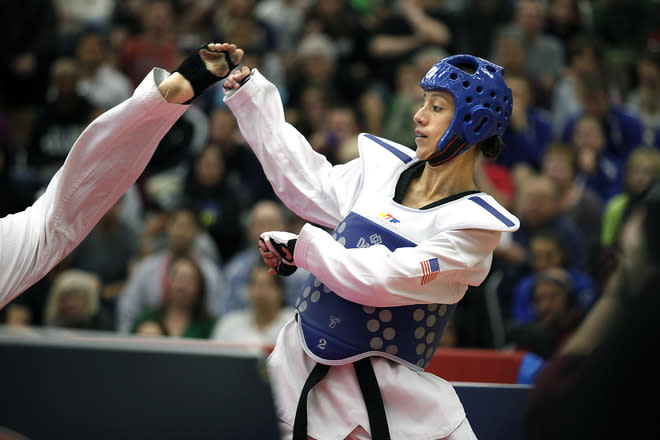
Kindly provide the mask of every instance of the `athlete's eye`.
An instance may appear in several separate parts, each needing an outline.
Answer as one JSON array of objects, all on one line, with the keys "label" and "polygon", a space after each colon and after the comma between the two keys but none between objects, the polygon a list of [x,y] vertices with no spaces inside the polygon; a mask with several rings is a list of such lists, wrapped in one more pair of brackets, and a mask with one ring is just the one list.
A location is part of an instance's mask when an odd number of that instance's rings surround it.
[{"label": "athlete's eye", "polygon": [[440,106],[433,106],[433,111],[439,112],[437,111],[441,111],[444,109]]}]

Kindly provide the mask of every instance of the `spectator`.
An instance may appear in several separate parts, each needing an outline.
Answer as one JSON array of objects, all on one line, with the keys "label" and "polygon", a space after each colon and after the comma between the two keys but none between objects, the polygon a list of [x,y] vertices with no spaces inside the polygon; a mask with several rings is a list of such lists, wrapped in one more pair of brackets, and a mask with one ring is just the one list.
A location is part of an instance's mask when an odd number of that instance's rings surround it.
[{"label": "spectator", "polygon": [[515,174],[516,167],[523,166],[537,171],[540,169],[541,159],[552,138],[552,124],[548,112],[535,105],[534,91],[530,82],[525,76],[513,74],[509,75],[505,74],[507,82],[512,91],[514,104],[511,115],[510,123],[502,138],[506,146],[501,155],[496,159],[496,163],[508,167]]},{"label": "spectator", "polygon": [[660,242],[657,225],[660,221],[660,205],[657,187],[652,187],[647,197],[626,220],[622,228],[621,243],[622,257],[607,285],[607,290],[571,337],[567,340],[537,377],[525,416],[525,438],[530,440],[644,438],[656,428],[656,407],[650,403],[660,390],[657,381],[653,380],[660,366],[660,358],[656,340],[659,331],[657,313],[660,303],[658,292],[660,256]]},{"label": "spectator", "polygon": [[558,39],[561,44],[564,54],[568,53],[569,49],[570,41],[577,36],[585,34],[589,31],[589,25],[582,0],[551,0],[549,3],[544,33]]},{"label": "spectator", "polygon": [[227,175],[227,171],[221,149],[218,145],[211,143],[206,146],[195,159],[187,174],[183,194],[186,203],[190,204],[195,211],[202,226],[209,234],[219,250],[221,261],[229,261],[242,245],[241,229],[241,221],[245,208],[245,201],[241,196],[241,184]]},{"label": "spectator", "polygon": [[293,53],[295,46],[303,31],[306,19],[306,11],[308,7],[308,2],[304,0],[264,0],[257,3],[255,10],[255,14],[258,19],[268,25],[273,31],[275,35],[275,51],[282,56]]},{"label": "spectator", "polygon": [[[494,41],[496,38],[496,31],[509,21],[512,15],[512,12],[514,0],[475,0],[461,3],[465,5],[464,9],[460,16],[460,25],[457,29],[458,34],[457,39],[458,51],[465,53],[469,53],[479,57],[486,58],[492,55],[492,48],[483,43],[486,41]],[[474,32],[473,29],[479,29],[479,32]]]},{"label": "spectator", "polygon": [[6,312],[5,320],[8,325],[19,326],[45,326],[44,314],[48,298],[55,281],[60,274],[70,269],[72,257],[69,255],[61,261],[54,267],[41,279],[25,290],[24,294],[21,295],[12,300],[3,311]]},{"label": "spectator", "polygon": [[196,260],[188,256],[179,256],[174,258],[169,271],[167,274],[165,299],[161,304],[144,312],[132,326],[132,333],[145,334],[145,327],[149,327],[155,324],[164,332],[164,336],[187,338],[209,339],[213,328],[214,321],[206,309],[206,297],[207,289],[205,277],[200,266]]},{"label": "spectator", "polygon": [[29,140],[27,146],[27,156],[28,166],[35,172],[37,181],[42,185],[47,184],[56,170],[60,168],[75,141],[89,123],[95,117],[92,103],[77,92],[80,73],[79,65],[73,58],[60,58],[53,63],[50,75],[50,89],[48,101],[40,108],[30,132]]},{"label": "spectator", "polygon": [[171,208],[181,203],[182,195],[182,189],[189,163],[202,149],[207,144],[208,126],[208,118],[197,106],[190,106],[182,116],[170,129],[159,143],[158,148],[150,160],[144,173],[140,180],[145,193],[146,204],[151,207],[157,205],[166,208]]},{"label": "spectator", "polygon": [[[383,126],[383,136],[396,142],[411,148],[415,147],[414,140],[410,133],[413,126],[412,120],[412,116],[423,99],[423,94],[417,85],[415,80],[420,77],[420,69],[415,63],[409,62],[398,64],[395,70],[395,82],[387,104],[387,109]],[[437,55],[440,55],[435,59],[443,59],[442,53]]]},{"label": "spectator", "polygon": [[248,285],[248,292],[249,306],[243,310],[236,310],[226,314],[216,322],[212,337],[215,341],[245,344],[262,348],[272,348],[283,325],[293,317],[295,312],[294,308],[286,305],[283,278],[271,276],[268,272],[269,267],[262,262],[251,267]]},{"label": "spectator", "polygon": [[218,265],[211,259],[195,250],[194,243],[200,231],[195,212],[187,208],[175,210],[167,221],[166,231],[167,235],[167,248],[146,257],[137,263],[119,297],[117,329],[121,332],[126,333],[130,332],[138,316],[146,310],[163,305],[168,296],[168,286],[167,275],[171,270],[173,262],[179,257],[189,257],[195,259],[199,265],[204,276],[204,283],[209,289],[205,297],[207,309],[215,319],[219,318],[223,312],[223,304],[227,290],[224,277]]},{"label": "spectator", "polygon": [[625,95],[633,82],[635,65],[638,56],[647,43],[648,38],[657,22],[657,8],[654,1],[644,0],[593,1],[593,32],[603,40],[607,70],[613,74],[617,83]]},{"label": "spectator", "polygon": [[[12,110],[11,122],[19,124],[19,117],[28,117],[24,110],[29,112],[45,103],[48,82],[44,80],[51,70],[51,64],[56,57],[57,29],[56,9],[53,0],[26,0],[19,2],[0,2],[0,27],[3,33],[3,48],[0,54],[0,79],[2,86],[13,85],[9,87],[3,87],[0,102]],[[22,145],[23,138],[19,135],[18,144]]]},{"label": "spectator", "polygon": [[101,285],[99,279],[91,273],[73,269],[63,271],[57,276],[49,293],[45,307],[44,316],[45,324],[50,327],[56,327],[74,329],[101,330],[113,330],[113,321],[99,306]]},{"label": "spectator", "polygon": [[542,173],[550,177],[557,184],[560,194],[560,211],[572,221],[582,233],[587,245],[588,262],[587,268],[590,272],[600,252],[600,238],[601,230],[600,226],[603,213],[603,202],[599,195],[591,188],[580,185],[577,180],[578,172],[578,152],[571,146],[560,144],[553,144],[548,147],[543,157],[541,168]]},{"label": "spectator", "polygon": [[572,333],[580,323],[584,315],[582,309],[576,306],[569,275],[561,268],[552,268],[535,275],[533,287],[533,299],[536,316],[532,322],[524,323],[515,323],[507,329],[507,338],[517,349],[529,351],[545,359],[550,358],[557,349]]},{"label": "spectator", "polygon": [[77,41],[75,55],[80,67],[80,78],[78,84],[78,92],[85,97],[98,109],[105,109],[113,107],[131,96],[133,88],[129,78],[109,63],[109,50],[107,38],[101,31],[90,29],[80,34]]},{"label": "spectator", "polygon": [[605,139],[605,151],[617,160],[619,164],[623,164],[632,150],[642,144],[643,126],[640,119],[635,115],[627,111],[621,106],[615,103],[614,99],[610,94],[608,79],[603,77],[602,72],[598,73],[582,78],[578,84],[577,95],[582,109],[580,113],[569,118],[565,123],[562,130],[562,142],[569,143],[577,122],[584,116],[589,116],[596,119],[604,131]]},{"label": "spectator", "polygon": [[630,112],[636,115],[641,119],[644,128],[643,145],[652,145],[655,139],[655,132],[660,129],[660,50],[647,50],[642,53],[636,64],[636,82],[632,89],[627,96],[626,107]]},{"label": "spectator", "polygon": [[358,136],[361,131],[361,126],[357,110],[348,104],[338,104],[329,109],[325,123],[322,129],[311,135],[310,142],[313,148],[318,152],[325,155],[331,163],[345,163],[358,156]]},{"label": "spectator", "polygon": [[592,116],[585,115],[576,120],[572,136],[571,143],[577,152],[578,173],[577,177],[579,184],[596,192],[604,204],[614,195],[622,190],[622,161],[607,150],[605,133],[601,121]]},{"label": "spectator", "polygon": [[306,16],[305,34],[320,33],[329,37],[333,42],[336,48],[336,57],[338,65],[343,66],[337,71],[338,79],[343,86],[350,90],[349,94],[359,95],[369,81],[368,75],[372,74],[369,67],[368,45],[369,35],[365,26],[356,8],[355,2],[340,0],[324,0],[310,3]]},{"label": "spectator", "polygon": [[605,206],[602,221],[601,245],[605,248],[616,244],[622,224],[635,205],[641,202],[654,181],[660,178],[660,152],[654,147],[641,146],[634,150],[627,161],[624,172],[624,181],[622,191],[611,198]]},{"label": "spectator", "polygon": [[96,275],[101,283],[100,288],[99,308],[105,315],[115,319],[117,298],[124,286],[128,277],[130,264],[138,256],[139,244],[139,236],[120,216],[123,198],[110,208],[88,235],[73,252],[71,267],[79,269]]},{"label": "spectator", "polygon": [[7,122],[0,113],[0,193],[3,195],[0,198],[0,218],[5,216],[22,210],[31,203],[32,196],[36,188],[32,188],[29,184],[22,182],[15,173],[16,159],[16,153],[15,148],[12,142],[11,133]]},{"label": "spectator", "polygon": [[572,38],[567,47],[567,64],[556,84],[553,94],[551,108],[555,139],[560,139],[564,127],[570,119],[582,113],[583,109],[578,95],[579,87],[583,80],[597,75],[604,76],[608,94],[616,94],[616,88],[612,85],[606,66],[602,49],[602,44],[596,35],[579,35]]},{"label": "spectator", "polygon": [[[520,323],[529,323],[537,317],[538,311],[534,306],[533,291],[534,285],[537,275],[546,271],[558,268],[566,272],[569,278],[573,303],[585,312],[591,309],[599,294],[593,279],[588,273],[570,265],[567,253],[567,246],[556,232],[549,230],[543,230],[534,234],[530,241],[530,271],[513,283],[511,298],[505,303],[510,305],[510,313],[505,316],[505,320]],[[506,292],[500,291],[500,296],[504,298]]]},{"label": "spectator", "polygon": [[224,107],[219,107],[211,110],[209,117],[209,138],[208,142],[217,145],[221,148],[226,170],[229,179],[239,181],[242,188],[241,195],[245,206],[250,206],[262,199],[276,199],[269,183],[255,156],[249,149],[240,135],[236,121],[228,108]]},{"label": "spectator", "polygon": [[400,10],[390,9],[388,16],[382,18],[372,31],[368,44],[368,52],[372,62],[372,74],[379,83],[387,90],[395,90],[395,69],[391,68],[407,61],[418,51],[431,47],[442,47],[450,52],[453,41],[453,32],[444,15],[437,7],[437,2],[426,0],[405,0],[400,3]]},{"label": "spectator", "polygon": [[157,65],[169,71],[175,70],[177,63],[177,43],[174,32],[175,19],[172,4],[169,0],[145,0],[141,5],[138,14],[140,30],[136,35],[128,35],[123,41],[119,50],[118,67],[132,82],[135,88],[141,80],[153,65]]},{"label": "spectator", "polygon": [[[224,265],[224,273],[229,286],[229,291],[225,308],[226,312],[248,308],[249,302],[248,286],[251,269],[262,262],[258,248],[253,244],[258,242],[261,233],[271,230],[287,231],[291,229],[288,225],[288,210],[279,202],[268,200],[263,200],[254,204],[248,215],[244,231],[245,237],[244,247],[229,261]],[[285,300],[287,305],[292,306],[309,274],[305,270],[299,269],[293,275],[284,278]]]},{"label": "spectator", "polygon": [[534,174],[524,180],[516,187],[517,199],[516,212],[519,216],[521,223],[519,230],[513,233],[511,245],[506,249],[499,249],[496,254],[505,260],[510,269],[519,274],[528,270],[530,259],[530,241],[535,232],[542,230],[549,229],[556,231],[567,246],[568,264],[584,270],[587,260],[587,250],[585,241],[575,224],[560,211],[560,195],[558,186],[549,176]]},{"label": "spectator", "polygon": [[352,89],[350,84],[344,84],[339,74],[340,68],[338,60],[338,48],[335,42],[326,35],[321,33],[313,33],[307,35],[300,40],[295,51],[295,58],[286,79],[286,87],[289,93],[288,101],[289,105],[299,108],[303,107],[304,91],[312,87],[324,89],[326,96],[337,101],[349,101],[358,95],[357,91]]},{"label": "spectator", "polygon": [[221,257],[217,246],[208,232],[203,228],[201,223],[197,221],[196,212],[191,204],[182,203],[170,209],[157,208],[149,212],[143,228],[141,232],[140,243],[140,254],[139,259],[147,257],[151,255],[159,253],[168,248],[169,244],[169,226],[172,219],[180,214],[184,216],[190,214],[196,222],[196,230],[192,245],[195,252],[205,257],[219,265],[222,264]]},{"label": "spectator", "polygon": [[75,52],[76,44],[79,35],[87,29],[92,28],[102,31],[109,30],[116,1],[112,0],[97,0],[93,1],[85,0],[54,0],[57,16],[57,32],[58,52],[62,54],[71,55]]},{"label": "spectator", "polygon": [[525,60],[527,73],[533,83],[539,86],[536,96],[536,105],[549,110],[551,97],[557,80],[562,73],[565,63],[565,57],[561,43],[557,38],[544,32],[547,18],[546,6],[542,0],[518,0],[515,4],[514,14],[512,22],[501,27],[497,33],[505,32],[517,36],[522,39],[523,47],[526,54]]}]

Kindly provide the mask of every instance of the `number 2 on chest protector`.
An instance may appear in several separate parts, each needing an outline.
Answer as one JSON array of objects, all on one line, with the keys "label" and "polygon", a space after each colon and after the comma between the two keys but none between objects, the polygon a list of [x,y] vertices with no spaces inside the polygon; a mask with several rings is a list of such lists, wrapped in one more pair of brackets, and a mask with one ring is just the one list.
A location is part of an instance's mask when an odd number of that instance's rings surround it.
[{"label": "number 2 on chest protector", "polygon": [[319,339],[319,344],[317,346],[319,349],[324,350],[325,350],[327,344],[327,340],[323,338]]}]

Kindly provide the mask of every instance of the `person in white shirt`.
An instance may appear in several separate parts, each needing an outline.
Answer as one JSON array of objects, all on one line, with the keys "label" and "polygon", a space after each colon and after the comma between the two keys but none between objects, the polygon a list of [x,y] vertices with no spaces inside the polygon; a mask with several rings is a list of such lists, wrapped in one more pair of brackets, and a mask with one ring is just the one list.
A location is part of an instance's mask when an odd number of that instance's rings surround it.
[{"label": "person in white shirt", "polygon": [[216,341],[226,343],[236,343],[251,348],[268,351],[275,345],[276,339],[281,329],[294,315],[295,310],[291,307],[286,306],[285,286],[282,278],[274,277],[267,273],[268,267],[260,259],[258,264],[254,265],[250,271],[248,285],[248,298],[249,306],[245,309],[231,311],[223,316],[217,321],[211,338]]},{"label": "person in white shirt", "polygon": [[45,192],[32,206],[21,212],[0,218],[0,309],[43,277],[84,239],[98,221],[119,199],[141,174],[162,138],[187,109],[190,102],[212,84],[226,77],[242,58],[244,51],[229,43],[212,43],[201,48],[185,60],[173,74],[155,67],[141,83],[130,98],[96,118],[77,139],[62,167],[51,180]]},{"label": "person in white shirt", "polygon": [[[517,230],[520,221],[488,195],[478,190],[473,175],[477,161],[497,156],[503,147],[500,137],[507,125],[512,108],[512,96],[500,66],[470,55],[456,55],[437,61],[420,82],[425,101],[414,116],[416,151],[366,132],[359,136],[359,157],[347,163],[333,166],[324,156],[314,151],[307,140],[286,120],[277,88],[255,69],[243,66],[224,82],[225,101],[237,119],[241,133],[254,151],[277,195],[295,213],[308,221],[297,234],[279,231],[263,232],[259,245],[271,273],[291,274],[298,266],[311,274],[296,303],[296,316],[285,325],[268,360],[283,439],[476,439],[454,387],[442,378],[423,371],[431,359],[454,308],[469,287],[481,284],[489,272],[493,252],[503,232]],[[331,234],[313,224],[332,229]]]}]

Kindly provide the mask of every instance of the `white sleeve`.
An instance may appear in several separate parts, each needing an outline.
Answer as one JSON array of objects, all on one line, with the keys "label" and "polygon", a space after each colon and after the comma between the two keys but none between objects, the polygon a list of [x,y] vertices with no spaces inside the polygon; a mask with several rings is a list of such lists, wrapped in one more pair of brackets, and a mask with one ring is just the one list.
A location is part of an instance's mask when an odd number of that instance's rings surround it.
[{"label": "white sleeve", "polygon": [[241,132],[259,160],[269,181],[279,198],[294,212],[301,217],[315,223],[329,227],[334,227],[347,215],[357,194],[361,179],[361,166],[359,158],[347,163],[334,166],[323,155],[316,152],[300,132],[286,122],[281,98],[276,87],[254,69],[250,78],[243,86],[224,100],[236,118]]},{"label": "white sleeve", "polygon": [[[454,230],[440,233],[414,247],[404,247],[391,251],[383,245],[377,245],[366,248],[345,248],[323,230],[308,224],[301,229],[294,252],[294,259],[297,265],[311,272],[322,282],[340,296],[348,300],[369,306],[386,307],[425,303],[438,303],[453,304],[461,299],[469,285],[479,285],[488,273],[492,259],[492,252],[500,237],[501,232],[475,229]],[[437,270],[425,275],[422,263],[437,258]]]},{"label": "white sleeve", "polygon": [[32,206],[21,212],[0,219],[0,309],[41,278],[79,244],[99,220],[131,186],[143,171],[162,138],[189,106],[167,103],[156,87],[169,73],[161,69],[153,69],[138,87],[132,97],[101,115],[88,126],[74,144],[63,166],[52,179],[46,191]]}]

